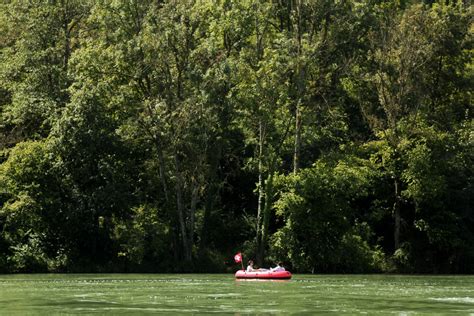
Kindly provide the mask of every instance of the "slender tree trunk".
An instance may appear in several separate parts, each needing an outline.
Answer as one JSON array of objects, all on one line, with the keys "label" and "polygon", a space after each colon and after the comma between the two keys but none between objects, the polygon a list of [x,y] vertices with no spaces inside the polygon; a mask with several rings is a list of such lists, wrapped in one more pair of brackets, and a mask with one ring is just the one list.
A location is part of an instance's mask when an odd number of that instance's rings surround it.
[{"label": "slender tree trunk", "polygon": [[291,21],[291,13],[293,9],[292,6],[292,1],[290,0],[291,1],[287,1],[287,10],[286,14],[287,24],[287,28],[288,32],[289,32],[293,31],[291,29],[292,24]]},{"label": "slender tree trunk", "polygon": [[184,209],[183,197],[182,180],[180,172],[180,164],[177,152],[174,156],[176,171],[176,184],[175,186],[176,194],[177,210],[179,223],[181,244],[183,248],[183,258],[187,259],[189,251],[188,247],[187,238],[185,218]]},{"label": "slender tree trunk", "polygon": [[269,231],[269,226],[271,214],[271,210],[272,202],[271,200],[273,195],[273,168],[270,169],[269,174],[265,184],[265,201],[263,209],[263,218],[261,238],[260,249],[259,247],[258,251],[260,262],[259,264],[262,265],[265,257],[265,248],[267,243]]},{"label": "slender tree trunk", "polygon": [[66,15],[64,18],[64,22],[65,42],[64,55],[64,59],[63,63],[64,63],[63,67],[64,71],[66,74],[67,76],[68,69],[68,65],[71,52],[70,37],[70,32],[66,18]]},{"label": "slender tree trunk", "polygon": [[163,152],[160,140],[157,137],[155,140],[155,145],[157,152],[158,163],[159,175],[162,186],[163,193],[165,201],[165,207],[169,210],[168,215],[170,220],[171,226],[172,249],[174,262],[177,262],[179,258],[178,250],[179,238],[179,234],[176,228],[176,214],[170,210],[174,209],[170,206],[169,192],[167,183],[166,178],[166,164],[165,164]]},{"label": "slender tree trunk", "polygon": [[203,223],[200,234],[199,251],[202,255],[208,246],[209,241],[210,221],[212,217],[212,212],[214,204],[215,198],[215,194],[217,194],[217,189],[215,184],[211,184],[208,191],[205,202],[203,221]]},{"label": "slender tree trunk", "polygon": [[293,171],[295,174],[298,172],[299,168],[300,155],[301,147],[301,119],[300,104],[299,100],[296,105],[295,114],[295,137],[294,150],[293,167]]},{"label": "slender tree trunk", "polygon": [[295,137],[294,150],[293,167],[293,171],[296,175],[299,169],[300,160],[301,144],[301,131],[302,127],[301,114],[302,101],[304,93],[304,79],[305,75],[304,71],[304,67],[302,59],[302,27],[301,22],[302,8],[302,4],[301,0],[297,0],[296,5],[296,13],[297,25],[296,29],[297,45],[298,62],[297,71],[297,101],[295,107]]},{"label": "slender tree trunk", "polygon": [[212,152],[216,154],[209,156],[210,163],[209,178],[209,188],[207,192],[204,210],[203,225],[200,234],[200,238],[199,251],[202,253],[207,247],[209,239],[210,222],[212,213],[216,199],[219,190],[218,177],[218,171],[219,163],[221,159],[222,155],[222,145],[221,141],[217,140],[216,147]]},{"label": "slender tree trunk", "polygon": [[394,183],[395,197],[395,201],[393,206],[394,226],[394,251],[396,251],[400,246],[400,225],[401,221],[400,206],[400,199],[401,201],[400,193],[399,184],[398,180],[395,180]]},{"label": "slender tree trunk", "polygon": [[263,254],[261,253],[262,245],[262,225],[263,209],[264,197],[265,191],[264,193],[263,172],[263,145],[264,147],[263,141],[264,137],[263,134],[264,132],[263,123],[260,119],[259,126],[259,139],[258,170],[258,194],[257,217],[257,228],[256,226],[257,232],[256,240],[257,246],[257,255],[256,259],[258,265],[261,265],[263,260]]},{"label": "slender tree trunk", "polygon": [[165,198],[165,202],[168,203],[169,199],[168,190],[166,179],[166,171],[164,159],[163,152],[161,145],[160,146],[161,143],[157,138],[155,142],[156,144],[157,155],[158,161],[158,165],[160,180],[162,185],[163,193]]},{"label": "slender tree trunk", "polygon": [[191,197],[191,201],[189,213],[189,223],[187,231],[188,231],[187,242],[188,243],[187,247],[187,251],[185,254],[185,260],[189,262],[193,261],[192,260],[192,251],[194,242],[195,220],[195,216],[196,208],[198,200],[199,187],[197,183],[194,183]]}]

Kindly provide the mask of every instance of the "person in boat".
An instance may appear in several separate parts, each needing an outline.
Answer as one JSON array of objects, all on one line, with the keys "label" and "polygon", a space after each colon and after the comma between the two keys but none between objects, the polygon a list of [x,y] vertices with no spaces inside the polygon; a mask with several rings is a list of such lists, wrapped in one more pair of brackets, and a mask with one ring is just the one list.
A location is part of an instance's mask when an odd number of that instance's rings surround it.
[{"label": "person in boat", "polygon": [[259,269],[254,268],[254,264],[253,260],[249,260],[248,263],[247,267],[246,272],[262,272],[269,271],[269,269],[257,268]]},{"label": "person in boat", "polygon": [[275,272],[281,271],[285,271],[285,267],[284,269],[282,262],[278,262],[276,266],[277,267],[271,268],[270,267],[270,271]]},{"label": "person in boat", "polygon": [[257,270],[253,267],[254,265],[253,260],[249,260],[248,263],[246,270],[246,272],[254,272]]}]

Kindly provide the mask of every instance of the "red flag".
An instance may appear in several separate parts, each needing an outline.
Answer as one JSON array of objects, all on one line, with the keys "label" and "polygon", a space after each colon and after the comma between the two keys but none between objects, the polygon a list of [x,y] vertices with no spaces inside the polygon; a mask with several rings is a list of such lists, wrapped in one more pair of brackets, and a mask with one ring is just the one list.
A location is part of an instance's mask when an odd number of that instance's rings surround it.
[{"label": "red flag", "polygon": [[242,262],[242,256],[240,252],[238,253],[234,256],[234,259],[236,263]]}]

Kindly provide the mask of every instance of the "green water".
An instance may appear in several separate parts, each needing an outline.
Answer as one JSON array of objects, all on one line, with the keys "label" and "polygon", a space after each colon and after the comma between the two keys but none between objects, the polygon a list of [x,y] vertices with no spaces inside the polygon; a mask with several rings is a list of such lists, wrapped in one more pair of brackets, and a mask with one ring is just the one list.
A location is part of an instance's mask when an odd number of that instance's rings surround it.
[{"label": "green water", "polygon": [[474,315],[474,276],[410,276],[376,275],[296,275],[290,281],[239,281],[234,279],[232,275],[203,275],[117,274],[57,275],[0,275],[0,315],[77,314],[189,314],[230,314],[234,315],[267,314],[378,314],[406,315],[421,314],[451,314]]}]

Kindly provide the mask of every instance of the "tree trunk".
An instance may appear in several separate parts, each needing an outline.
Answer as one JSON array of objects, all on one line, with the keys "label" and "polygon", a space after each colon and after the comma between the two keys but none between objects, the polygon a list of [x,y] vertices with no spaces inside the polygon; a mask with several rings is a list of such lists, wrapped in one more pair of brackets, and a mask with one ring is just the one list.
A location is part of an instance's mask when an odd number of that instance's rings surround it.
[{"label": "tree trunk", "polygon": [[170,205],[168,188],[166,178],[166,167],[164,159],[163,152],[161,145],[161,143],[158,138],[155,138],[155,145],[157,152],[158,163],[159,175],[165,200],[165,207],[169,210],[168,214],[171,225],[171,232],[172,244],[173,258],[176,263],[179,256],[178,254],[179,234],[176,229],[176,218],[175,213],[171,210],[173,209]]},{"label": "tree trunk", "polygon": [[158,162],[159,174],[162,186],[165,199],[165,201],[167,204],[169,200],[168,189],[166,179],[166,171],[164,159],[163,152],[161,145],[161,143],[157,138],[155,141],[157,153]]},{"label": "tree trunk", "polygon": [[262,225],[263,207],[264,197],[265,191],[264,193],[263,172],[263,141],[264,137],[263,134],[264,132],[263,123],[260,119],[259,126],[259,137],[258,172],[258,194],[257,217],[257,228],[256,226],[257,231],[256,238],[257,254],[256,259],[258,265],[261,265],[263,260],[263,254],[261,253],[262,243]]},{"label": "tree trunk", "polygon": [[70,37],[70,32],[67,19],[66,14],[64,14],[64,19],[63,23],[64,23],[63,27],[65,34],[65,41],[64,54],[63,69],[66,75],[67,75],[68,69],[68,65],[71,52]]},{"label": "tree trunk", "polygon": [[293,167],[293,171],[296,175],[299,169],[300,160],[301,142],[301,130],[302,126],[301,117],[301,112],[302,100],[304,93],[304,79],[305,75],[303,62],[302,59],[302,41],[301,43],[302,35],[302,28],[301,24],[302,6],[301,0],[298,0],[296,4],[296,15],[297,23],[296,32],[298,61],[297,68],[297,101],[295,107],[295,137],[294,150]]},{"label": "tree trunk", "polygon": [[212,152],[216,154],[209,156],[210,163],[209,178],[209,189],[208,187],[206,198],[204,210],[203,225],[200,234],[200,238],[199,251],[202,253],[207,248],[209,240],[210,222],[212,213],[214,206],[219,190],[218,175],[218,171],[219,163],[221,159],[222,155],[222,145],[221,141],[217,140],[216,147]]},{"label": "tree trunk", "polygon": [[271,199],[273,195],[273,168],[270,169],[269,174],[265,184],[265,200],[263,208],[263,215],[261,231],[261,241],[259,245],[258,253],[258,257],[257,257],[260,261],[258,264],[261,266],[265,257],[265,250],[268,238],[269,230],[270,216],[272,203]]},{"label": "tree trunk", "polygon": [[394,226],[394,251],[398,250],[400,245],[400,225],[401,221],[400,206],[400,200],[401,200],[399,188],[399,184],[398,180],[394,180],[395,197],[395,201],[393,206]]},{"label": "tree trunk", "polygon": [[175,186],[176,194],[177,210],[179,223],[180,235],[181,242],[183,249],[183,257],[187,260],[189,253],[187,238],[186,227],[184,210],[183,195],[182,180],[180,172],[180,167],[179,158],[176,152],[174,157],[176,170],[176,184]]},{"label": "tree trunk", "polygon": [[187,248],[186,246],[187,251],[185,254],[185,260],[189,262],[193,261],[192,260],[192,251],[194,242],[195,220],[195,216],[196,208],[198,200],[199,187],[197,183],[194,183],[191,197],[191,201],[189,213],[189,224],[187,228],[187,234],[188,232],[187,241]]},{"label": "tree trunk", "polygon": [[296,105],[295,114],[295,137],[294,150],[293,167],[293,171],[296,175],[299,169],[299,165],[301,146],[301,121],[300,104],[299,100]]}]

